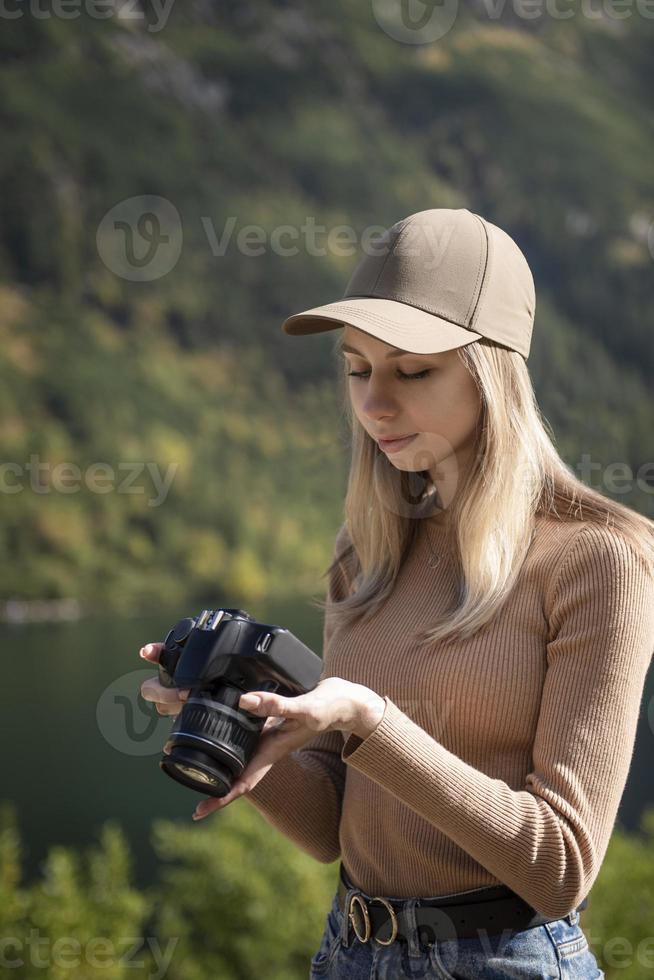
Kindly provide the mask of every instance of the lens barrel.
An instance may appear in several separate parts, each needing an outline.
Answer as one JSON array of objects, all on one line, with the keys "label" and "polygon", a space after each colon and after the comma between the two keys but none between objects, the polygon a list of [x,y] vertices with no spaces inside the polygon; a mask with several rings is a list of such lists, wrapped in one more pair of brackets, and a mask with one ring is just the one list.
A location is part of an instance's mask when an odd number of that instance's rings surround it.
[{"label": "lens barrel", "polygon": [[191,695],[176,719],[166,744],[166,750],[158,765],[167,775],[186,786],[204,794],[219,797],[227,795],[255,750],[265,719],[254,717],[236,706],[243,691],[222,683],[216,691]]}]

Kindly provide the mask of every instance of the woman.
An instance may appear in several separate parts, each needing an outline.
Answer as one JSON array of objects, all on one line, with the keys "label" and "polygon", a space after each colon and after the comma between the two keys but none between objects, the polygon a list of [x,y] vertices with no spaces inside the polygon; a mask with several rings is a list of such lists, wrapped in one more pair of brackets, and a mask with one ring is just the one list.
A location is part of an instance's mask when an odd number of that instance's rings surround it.
[{"label": "woman", "polygon": [[[282,326],[289,335],[337,329],[353,442],[344,521],[336,537],[325,612],[323,679],[313,691],[291,699],[259,691],[241,697],[240,707],[268,717],[258,751],[227,797],[201,801],[193,817],[201,818],[245,794],[271,824],[322,863],[342,858],[339,883],[311,969],[312,977],[594,978],[603,976],[578,922],[603,861],[629,769],[643,688],[654,645],[654,523],[578,481],[555,450],[539,412],[526,366],[535,310],[534,282],[522,252],[504,231],[466,209],[433,209],[410,216],[389,228],[378,249],[360,260],[340,301],[293,315]],[[141,690],[167,714],[179,711],[177,693],[147,680]],[[151,644],[141,653],[155,661],[161,644]]]}]

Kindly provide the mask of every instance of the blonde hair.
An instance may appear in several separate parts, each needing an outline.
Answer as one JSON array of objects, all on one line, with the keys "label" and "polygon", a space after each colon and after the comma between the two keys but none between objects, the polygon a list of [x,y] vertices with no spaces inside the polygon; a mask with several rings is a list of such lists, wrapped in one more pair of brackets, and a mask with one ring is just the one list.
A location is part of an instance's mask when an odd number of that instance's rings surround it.
[{"label": "blonde hair", "polygon": [[[482,338],[458,349],[458,355],[474,379],[480,394],[481,413],[473,459],[448,510],[447,532],[459,574],[458,596],[445,619],[414,637],[418,644],[470,637],[494,616],[514,586],[532,540],[536,515],[543,514],[562,522],[590,522],[616,529],[626,537],[654,574],[654,522],[586,485],[573,474],[555,449],[546,419],[541,414],[523,355]],[[328,607],[334,629],[372,616],[390,594],[403,563],[419,532],[416,507],[428,488],[429,472],[405,472],[393,467],[353,413],[349,395],[346,358],[342,358],[341,396],[351,435],[351,460],[344,507],[345,527],[351,542],[342,554],[336,554],[324,575],[331,575],[338,564],[349,561],[357,588],[339,602],[312,600],[321,610]],[[332,353],[340,355],[343,331],[339,331]]]}]

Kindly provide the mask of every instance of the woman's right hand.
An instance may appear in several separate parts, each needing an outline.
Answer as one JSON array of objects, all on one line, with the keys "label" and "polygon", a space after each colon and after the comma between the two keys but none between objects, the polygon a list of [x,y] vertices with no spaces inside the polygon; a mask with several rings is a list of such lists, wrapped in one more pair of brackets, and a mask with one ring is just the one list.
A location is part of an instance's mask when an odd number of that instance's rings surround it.
[{"label": "woman's right hand", "polygon": [[[142,684],[140,690],[141,695],[145,700],[154,702],[159,715],[166,715],[175,716],[180,712],[190,693],[190,689],[179,689],[175,687],[169,688],[162,685],[157,676],[146,679]],[[147,644],[139,650],[140,656],[154,664],[158,664],[160,654],[164,645],[161,641]]]}]

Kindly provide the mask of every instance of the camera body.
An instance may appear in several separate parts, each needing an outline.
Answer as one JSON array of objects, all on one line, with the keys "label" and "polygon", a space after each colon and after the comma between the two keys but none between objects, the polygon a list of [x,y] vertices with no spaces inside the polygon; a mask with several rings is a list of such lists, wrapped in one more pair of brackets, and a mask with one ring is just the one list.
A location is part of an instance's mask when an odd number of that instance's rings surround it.
[{"label": "camera body", "polygon": [[216,797],[226,796],[253,755],[266,719],[252,715],[238,706],[240,696],[250,691],[270,691],[287,697],[306,693],[319,683],[324,662],[287,629],[258,622],[243,610],[232,608],[204,609],[197,617],[184,617],[168,632],[159,659],[159,680],[163,686],[190,690],[189,696],[175,720],[159,765],[167,775],[189,788]]}]

